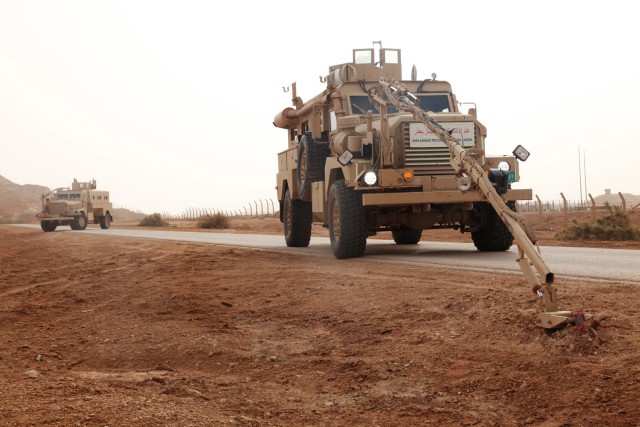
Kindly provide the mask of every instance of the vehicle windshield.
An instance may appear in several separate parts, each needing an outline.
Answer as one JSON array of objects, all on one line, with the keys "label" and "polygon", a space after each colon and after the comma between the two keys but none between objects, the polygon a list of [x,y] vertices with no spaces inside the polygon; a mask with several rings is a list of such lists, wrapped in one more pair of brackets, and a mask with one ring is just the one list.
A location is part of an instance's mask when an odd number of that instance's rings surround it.
[{"label": "vehicle windshield", "polygon": [[81,197],[82,196],[78,193],[62,193],[56,195],[56,199],[80,199]]},{"label": "vehicle windshield", "polygon": [[[424,110],[432,112],[449,112],[449,97],[446,95],[417,95],[418,101],[419,101],[418,106]],[[374,113],[380,112],[375,106],[370,103],[368,96],[364,95],[355,95],[350,97],[351,109],[351,114],[365,114],[370,110]],[[392,114],[399,112],[394,106],[388,106],[388,113]]]}]

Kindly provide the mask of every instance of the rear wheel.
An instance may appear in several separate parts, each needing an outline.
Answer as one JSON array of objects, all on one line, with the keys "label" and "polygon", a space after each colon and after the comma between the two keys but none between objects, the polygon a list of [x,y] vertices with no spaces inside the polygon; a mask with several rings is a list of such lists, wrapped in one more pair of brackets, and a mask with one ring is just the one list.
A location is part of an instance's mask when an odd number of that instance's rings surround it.
[{"label": "rear wheel", "polygon": [[284,205],[284,215],[283,219],[285,240],[288,247],[307,247],[310,243],[312,220],[312,208],[311,204],[300,200],[292,200],[288,189],[285,194]]},{"label": "rear wheel", "polygon": [[[495,210],[490,204],[482,206],[479,214],[482,219],[483,224],[482,228],[478,231],[471,233],[474,244],[479,251],[506,251],[512,246],[514,238],[505,224]],[[506,203],[512,211],[516,210],[515,201],[510,201]]]},{"label": "rear wheel", "polygon": [[326,157],[331,153],[328,144],[324,143],[316,143],[309,132],[301,137],[298,149],[296,184],[299,198],[304,201],[311,202],[312,182],[321,181],[324,179],[324,169]]},{"label": "rear wheel", "polygon": [[87,227],[87,219],[84,213],[83,213],[78,216],[76,216],[70,225],[73,230],[85,230]]},{"label": "rear wheel", "polygon": [[328,221],[331,245],[335,257],[339,259],[362,256],[365,252],[367,235],[366,220],[366,213],[362,203],[362,196],[352,188],[347,187],[344,180],[337,180],[331,187],[328,198]]},{"label": "rear wheel", "polygon": [[422,234],[422,229],[416,229],[404,228],[406,229],[392,230],[392,235],[394,240],[396,244],[403,245],[407,245],[416,244],[420,242]]},{"label": "rear wheel", "polygon": [[103,216],[99,218],[99,221],[101,229],[109,229],[111,220],[110,216],[108,213]]},{"label": "rear wheel", "polygon": [[51,232],[55,231],[57,227],[57,223],[53,221],[41,221],[41,227],[43,231],[47,232]]}]

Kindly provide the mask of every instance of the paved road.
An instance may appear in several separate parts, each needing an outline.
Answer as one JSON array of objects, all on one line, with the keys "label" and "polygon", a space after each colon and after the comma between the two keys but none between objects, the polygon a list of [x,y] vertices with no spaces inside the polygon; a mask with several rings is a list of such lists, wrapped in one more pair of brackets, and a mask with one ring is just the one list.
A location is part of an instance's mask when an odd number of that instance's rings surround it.
[{"label": "paved road", "polygon": [[[393,263],[434,266],[453,266],[459,269],[486,271],[521,272],[516,261],[517,251],[515,246],[508,252],[478,252],[471,243],[422,242],[418,245],[399,246],[390,241],[369,239],[364,259],[372,261],[376,260]],[[541,248],[542,255],[550,269],[555,273],[556,277],[593,279],[640,284],[640,250],[561,247],[547,246]],[[143,230],[114,228],[107,230],[89,228],[81,232],[110,237],[129,237],[259,248],[332,257],[329,239],[322,237],[312,237],[309,248],[286,248],[283,236],[248,234],[235,234],[200,232]],[[73,232],[66,227],[60,227],[57,232]],[[38,224],[24,226],[40,228]]]}]

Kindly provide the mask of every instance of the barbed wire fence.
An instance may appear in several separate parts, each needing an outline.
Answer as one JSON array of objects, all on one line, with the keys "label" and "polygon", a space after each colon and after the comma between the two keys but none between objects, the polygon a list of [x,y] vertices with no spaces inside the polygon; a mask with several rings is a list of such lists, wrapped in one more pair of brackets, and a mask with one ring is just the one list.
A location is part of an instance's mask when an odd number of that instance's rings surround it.
[{"label": "barbed wire fence", "polygon": [[533,211],[542,212],[567,211],[573,212],[578,211],[595,211],[600,210],[605,211],[611,208],[618,208],[624,211],[638,208],[640,203],[628,203],[625,197],[622,193],[618,193],[617,200],[613,195],[605,199],[596,200],[591,194],[588,194],[589,200],[575,200],[571,201],[566,199],[563,193],[560,192],[561,199],[557,200],[543,201],[536,195],[534,201],[519,201],[517,204],[520,212],[529,212]]},{"label": "barbed wire fence", "polygon": [[167,212],[159,212],[162,217],[167,220],[196,220],[204,216],[211,215],[224,215],[230,218],[256,218],[277,217],[279,210],[279,203],[275,203],[272,199],[257,199],[249,202],[239,209],[224,209],[197,207],[188,207],[178,214]]},{"label": "barbed wire fence", "polygon": [[[567,228],[569,221],[569,212],[574,213],[581,212],[590,213],[591,220],[595,222],[598,216],[598,212],[603,213],[609,212],[612,209],[618,209],[625,211],[638,208],[640,203],[635,200],[635,204],[629,204],[622,193],[618,193],[619,200],[609,193],[604,198],[598,197],[598,201],[589,193],[589,200],[571,201],[567,200],[563,193],[560,192],[561,200],[543,201],[536,195],[535,201],[517,202],[517,208],[519,212],[535,212],[542,218],[545,213],[558,212],[562,212],[564,219],[564,224]],[[634,201],[637,197],[633,195]]]},{"label": "barbed wire fence", "polygon": [[[614,199],[610,202],[597,202],[589,193],[589,200],[566,200],[563,193],[559,193],[562,199],[542,201],[536,194],[534,201],[517,201],[517,211],[525,213],[537,213],[541,215],[545,213],[558,212],[590,212],[595,215],[596,211],[607,211],[613,207],[625,210],[640,208],[640,202],[628,203],[626,199],[622,194],[618,193],[619,200]],[[223,209],[199,207],[188,207],[178,214],[166,211],[158,212],[165,220],[196,220],[207,215],[221,214],[231,218],[256,218],[277,217],[279,213],[279,202],[267,198],[263,199],[256,199],[248,202],[239,209]],[[114,205],[115,208],[126,209],[139,214],[149,214],[138,210],[127,209],[126,207]]]}]

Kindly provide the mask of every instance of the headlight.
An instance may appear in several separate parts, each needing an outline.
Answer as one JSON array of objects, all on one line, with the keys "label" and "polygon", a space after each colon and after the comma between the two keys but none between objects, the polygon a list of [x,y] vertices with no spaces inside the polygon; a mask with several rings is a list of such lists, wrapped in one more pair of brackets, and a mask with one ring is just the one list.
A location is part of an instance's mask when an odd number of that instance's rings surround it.
[{"label": "headlight", "polygon": [[354,157],[352,152],[351,151],[347,149],[339,156],[337,160],[342,166],[346,166],[352,159]]},{"label": "headlight", "polygon": [[464,192],[468,191],[471,187],[472,183],[469,177],[465,176],[460,176],[457,181],[457,185],[458,189],[462,192]]},{"label": "headlight", "polygon": [[526,161],[530,154],[522,145],[518,145],[514,150],[512,153],[521,161]]},{"label": "headlight", "polygon": [[377,176],[375,172],[373,171],[367,171],[363,176],[363,180],[366,185],[371,186],[375,185],[377,181]]},{"label": "headlight", "polygon": [[506,161],[500,161],[498,165],[498,169],[502,170],[503,171],[510,171],[510,164]]}]

